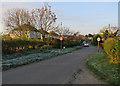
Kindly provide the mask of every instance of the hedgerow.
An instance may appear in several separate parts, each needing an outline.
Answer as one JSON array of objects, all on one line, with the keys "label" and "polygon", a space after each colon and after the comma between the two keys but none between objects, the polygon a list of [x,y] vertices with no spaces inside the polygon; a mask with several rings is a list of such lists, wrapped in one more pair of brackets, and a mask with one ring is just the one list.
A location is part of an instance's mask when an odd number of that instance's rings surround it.
[{"label": "hedgerow", "polygon": [[104,47],[105,52],[111,57],[111,62],[114,63],[120,63],[120,41],[116,39],[112,38],[108,38],[110,39],[105,40],[103,45]]},{"label": "hedgerow", "polygon": [[2,40],[2,52],[3,56],[5,54],[10,54],[18,51],[21,50],[32,48],[34,49],[40,47],[44,45],[44,43],[37,40],[32,39],[30,40],[25,40],[15,39],[13,40]]}]

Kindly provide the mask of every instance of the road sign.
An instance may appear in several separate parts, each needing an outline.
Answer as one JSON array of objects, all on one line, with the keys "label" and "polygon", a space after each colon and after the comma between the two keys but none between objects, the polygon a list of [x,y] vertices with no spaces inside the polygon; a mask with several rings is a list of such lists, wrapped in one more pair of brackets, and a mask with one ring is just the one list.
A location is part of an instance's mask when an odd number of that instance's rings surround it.
[{"label": "road sign", "polygon": [[99,36],[97,39],[98,42],[101,40]]},{"label": "road sign", "polygon": [[60,46],[62,50],[62,43],[63,37],[62,35],[59,39],[61,42],[61,46]]},{"label": "road sign", "polygon": [[61,41],[63,40],[63,36],[58,39]]},{"label": "road sign", "polygon": [[100,38],[100,37],[97,38],[98,44],[98,53],[99,51],[99,43],[101,39]]}]

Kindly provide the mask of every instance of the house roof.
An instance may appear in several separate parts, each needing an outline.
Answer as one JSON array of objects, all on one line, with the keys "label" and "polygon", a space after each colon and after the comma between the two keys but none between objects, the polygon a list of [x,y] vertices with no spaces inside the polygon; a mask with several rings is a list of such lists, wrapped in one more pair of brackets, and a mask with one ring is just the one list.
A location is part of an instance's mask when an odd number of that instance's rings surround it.
[{"label": "house roof", "polygon": [[49,34],[52,36],[60,36],[58,34],[53,31],[52,30]]},{"label": "house roof", "polygon": [[37,30],[41,32],[39,33],[46,34],[50,34],[46,31],[41,29]]},{"label": "house roof", "polygon": [[50,34],[48,32],[41,29],[37,29],[33,26],[28,24],[24,24],[20,26],[16,28],[15,28],[10,32],[12,32],[16,30],[27,31],[34,31],[39,32],[43,34]]},{"label": "house roof", "polygon": [[34,26],[26,24],[24,24],[18,27],[13,29],[12,31],[19,30],[24,31],[28,30],[29,31],[38,31]]},{"label": "house roof", "polygon": [[10,36],[10,34],[5,34],[7,35],[3,35],[2,38],[9,38]]}]

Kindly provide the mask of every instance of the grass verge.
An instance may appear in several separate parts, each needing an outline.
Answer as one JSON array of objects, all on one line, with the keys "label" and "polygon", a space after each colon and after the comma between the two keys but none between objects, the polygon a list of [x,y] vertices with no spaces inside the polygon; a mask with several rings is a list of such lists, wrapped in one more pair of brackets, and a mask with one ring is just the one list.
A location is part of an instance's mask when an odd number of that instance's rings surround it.
[{"label": "grass verge", "polygon": [[26,51],[26,54],[25,51],[23,55],[23,53],[19,53],[19,56],[17,53],[10,55],[9,55],[6,57],[1,57],[3,58],[2,61],[2,70],[4,71],[12,68],[16,68],[16,67],[28,64],[35,62],[41,61],[47,59],[60,55],[67,54],[65,53],[70,53],[75,50],[78,49],[82,48],[80,47],[82,46],[77,46],[75,47],[63,49],[53,49],[41,51],[39,50],[34,51],[36,50],[31,51],[33,50],[29,51]]},{"label": "grass verge", "polygon": [[99,52],[97,52],[91,55],[88,59],[86,63],[86,64],[89,70],[90,69],[96,76],[97,74],[98,78],[108,83],[114,85],[118,85],[116,86],[120,85],[120,76],[118,72],[118,65],[117,64],[113,64],[109,62],[109,58],[107,54],[102,50]]}]

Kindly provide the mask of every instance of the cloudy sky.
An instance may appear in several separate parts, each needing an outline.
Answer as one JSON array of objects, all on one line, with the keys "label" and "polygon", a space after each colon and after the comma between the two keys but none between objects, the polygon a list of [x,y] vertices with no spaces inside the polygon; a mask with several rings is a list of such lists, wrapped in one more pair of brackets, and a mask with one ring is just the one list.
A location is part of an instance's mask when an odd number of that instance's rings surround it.
[{"label": "cloudy sky", "polygon": [[[74,30],[75,31],[79,31],[80,33],[86,35],[84,34],[94,33],[98,33],[101,28],[108,25],[109,24],[114,25],[112,26],[117,26],[118,24],[118,3],[116,2],[50,2],[49,5],[51,5],[52,9],[56,14],[58,19],[57,20],[57,24],[60,24],[58,23],[63,22],[63,26],[70,27],[70,29]],[[0,8],[0,15],[1,15],[7,10],[5,9],[20,8],[25,8],[30,10],[34,8],[41,8],[43,4],[42,2],[5,2],[3,3],[2,4],[2,8]],[[2,24],[0,25],[1,31],[3,31],[1,25],[3,26],[3,24]]]}]

